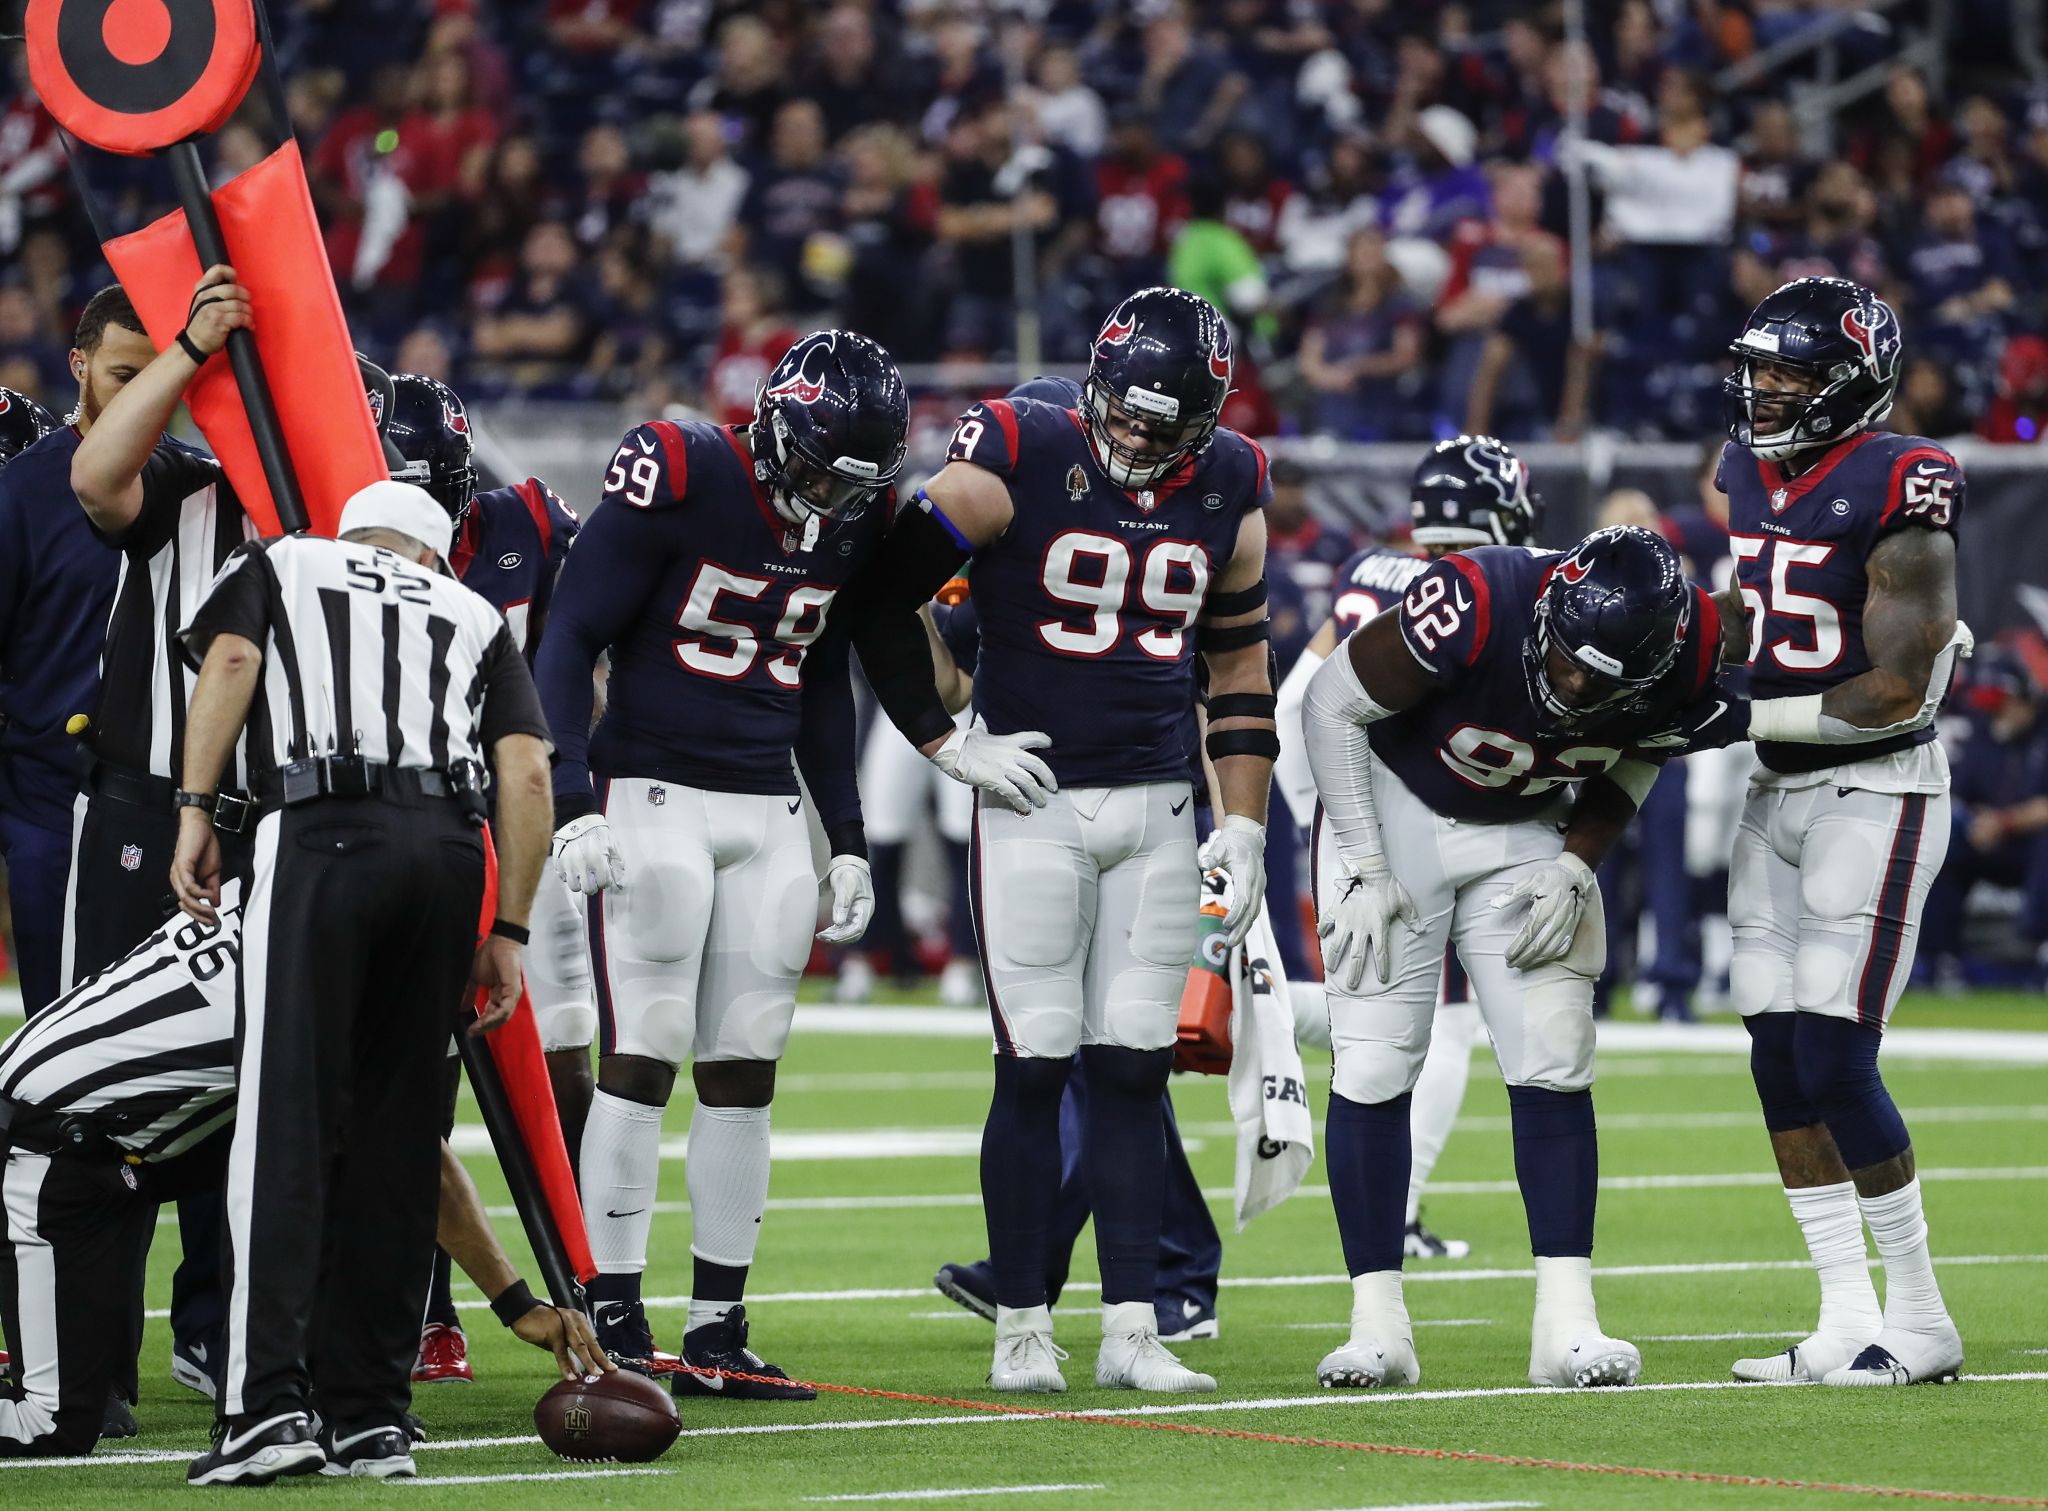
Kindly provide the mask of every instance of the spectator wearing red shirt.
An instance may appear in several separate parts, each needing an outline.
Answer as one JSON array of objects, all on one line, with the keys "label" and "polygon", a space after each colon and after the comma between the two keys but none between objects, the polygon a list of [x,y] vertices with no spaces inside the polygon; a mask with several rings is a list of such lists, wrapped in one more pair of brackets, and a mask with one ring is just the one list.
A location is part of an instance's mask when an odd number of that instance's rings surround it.
[{"label": "spectator wearing red shirt", "polygon": [[[2037,444],[2048,430],[2048,341],[2035,334],[2016,336],[2006,344],[1999,369],[1996,394],[1976,429],[1984,440],[2012,444]],[[1937,435],[1942,433],[1931,428],[1920,434]]]},{"label": "spectator wearing red shirt", "polygon": [[772,367],[794,345],[798,333],[784,321],[773,277],[736,267],[725,277],[721,328],[705,378],[702,407],[721,424],[745,424],[751,419],[759,389]]},{"label": "spectator wearing red shirt", "polygon": [[361,289],[377,283],[394,290],[414,286],[421,270],[423,238],[419,221],[409,220],[380,258],[374,252],[359,269],[357,255],[363,244],[368,201],[381,176],[394,175],[401,184],[410,178],[411,163],[403,132],[410,72],[401,65],[381,67],[373,76],[368,100],[337,114],[313,155],[309,173],[310,185],[324,222],[329,260],[342,287]]},{"label": "spectator wearing red shirt", "polygon": [[430,215],[479,196],[498,132],[493,114],[475,102],[470,65],[464,53],[450,51],[431,56],[419,65],[418,102],[401,120],[398,132],[406,154],[406,180],[418,212]]},{"label": "spectator wearing red shirt", "polygon": [[1188,165],[1179,155],[1162,149],[1150,117],[1138,107],[1128,105],[1115,116],[1109,150],[1096,169],[1096,246],[1108,267],[1111,286],[1104,293],[1116,297],[1161,280],[1164,258],[1174,233],[1188,215]]},{"label": "spectator wearing red shirt", "polygon": [[1912,68],[1902,66],[1894,70],[1886,84],[1884,116],[1874,128],[1860,133],[1851,143],[1849,158],[1876,183],[1883,196],[1908,204],[1949,157],[1955,146],[1955,132],[1949,123],[1934,113],[1926,80]]},{"label": "spectator wearing red shirt", "polygon": [[1242,235],[1262,259],[1278,255],[1281,220],[1295,192],[1292,182],[1274,171],[1264,142],[1253,132],[1233,130],[1224,135],[1218,145],[1218,170],[1225,196],[1223,220]]},{"label": "spectator wearing red shirt", "polygon": [[588,55],[608,54],[623,48],[634,40],[643,0],[547,0],[546,29],[550,46],[565,52]]},{"label": "spectator wearing red shirt", "polygon": [[14,63],[15,87],[12,97],[0,111],[0,254],[11,255],[20,244],[25,231],[37,224],[53,222],[60,216],[69,196],[70,181],[65,169],[64,153],[55,122],[28,84],[25,55],[18,55]]}]

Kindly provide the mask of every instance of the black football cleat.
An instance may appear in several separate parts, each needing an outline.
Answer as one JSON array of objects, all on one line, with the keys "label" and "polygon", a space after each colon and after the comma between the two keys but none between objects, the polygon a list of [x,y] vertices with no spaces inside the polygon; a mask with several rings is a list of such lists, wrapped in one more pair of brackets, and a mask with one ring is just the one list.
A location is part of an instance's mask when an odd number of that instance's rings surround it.
[{"label": "black football cleat", "polygon": [[327,1459],[318,1472],[325,1476],[384,1479],[416,1477],[417,1469],[410,1452],[412,1441],[406,1426],[381,1425],[362,1429],[324,1428],[317,1438]]},{"label": "black football cleat", "polygon": [[593,1304],[590,1309],[593,1328],[599,1347],[619,1363],[636,1362],[646,1367],[642,1372],[657,1373],[673,1369],[678,1361],[676,1356],[657,1349],[641,1301],[604,1301]]},{"label": "black football cleat", "polygon": [[945,1297],[985,1320],[993,1322],[998,1311],[991,1267],[986,1259],[969,1264],[948,1263],[942,1266],[934,1278],[934,1286]]},{"label": "black football cleat", "polygon": [[326,1462],[326,1454],[318,1441],[311,1421],[304,1412],[287,1412],[242,1427],[226,1422],[216,1425],[212,1447],[189,1464],[186,1481],[191,1485],[265,1485],[280,1477],[317,1473]]},{"label": "black football cleat", "polygon": [[128,1403],[117,1393],[110,1393],[106,1402],[100,1436],[102,1440],[135,1438],[139,1431],[136,1420]]},{"label": "black football cleat", "polygon": [[[670,1379],[673,1395],[707,1395],[756,1400],[815,1400],[816,1390],[790,1381],[783,1370],[764,1361],[747,1348],[748,1326],[743,1306],[736,1304],[724,1318],[687,1332],[683,1341],[682,1366]],[[739,1379],[735,1374],[770,1378]]]}]

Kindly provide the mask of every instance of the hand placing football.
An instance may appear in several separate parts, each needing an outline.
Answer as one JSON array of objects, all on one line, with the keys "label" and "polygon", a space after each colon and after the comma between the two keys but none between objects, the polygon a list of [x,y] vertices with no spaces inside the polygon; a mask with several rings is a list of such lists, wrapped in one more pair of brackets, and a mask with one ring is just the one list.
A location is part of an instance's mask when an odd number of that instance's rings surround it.
[{"label": "hand placing football", "polygon": [[537,1402],[534,1411],[535,1427],[545,1445],[565,1460],[646,1463],[663,1455],[682,1430],[678,1410],[671,1395],[648,1377],[624,1368],[602,1375],[582,1377],[553,1385]]}]

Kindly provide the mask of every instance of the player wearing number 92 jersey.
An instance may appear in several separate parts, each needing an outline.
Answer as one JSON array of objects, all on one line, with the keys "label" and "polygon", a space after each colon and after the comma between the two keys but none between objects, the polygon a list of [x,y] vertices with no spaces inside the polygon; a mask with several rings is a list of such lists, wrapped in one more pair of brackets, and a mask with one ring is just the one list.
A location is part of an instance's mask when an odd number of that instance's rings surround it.
[{"label": "player wearing number 92 jersey", "polygon": [[1394,608],[1369,620],[1311,678],[1302,727],[1323,815],[1316,843],[1316,884],[1335,1065],[1325,1148],[1354,1301],[1351,1338],[1317,1368],[1326,1387],[1414,1383],[1420,1374],[1399,1282],[1411,1151],[1411,1094],[1428,1049],[1446,943],[1466,967],[1507,1086],[1538,1280],[1529,1369],[1531,1383],[1571,1387],[1634,1382],[1641,1363],[1634,1346],[1601,1333],[1590,1283],[1597,1159],[1592,1103],[1592,986],[1604,963],[1605,936],[1592,873],[1654,780],[1655,766],[1632,750],[1712,711],[1722,651],[1722,618],[1714,599],[1684,579],[1673,549],[1651,531],[1603,529],[1563,554],[1492,545],[1445,557],[1420,573]]}]

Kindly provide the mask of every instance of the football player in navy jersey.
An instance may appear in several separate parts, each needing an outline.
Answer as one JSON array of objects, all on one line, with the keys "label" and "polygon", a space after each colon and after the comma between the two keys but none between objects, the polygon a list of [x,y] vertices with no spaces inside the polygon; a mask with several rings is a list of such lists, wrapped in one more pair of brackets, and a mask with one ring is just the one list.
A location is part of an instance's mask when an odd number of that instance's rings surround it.
[{"label": "football player in navy jersey", "polygon": [[1590,1279],[1598,1159],[1591,1092],[1594,1040],[1591,993],[1606,949],[1593,872],[1657,774],[1641,743],[1712,723],[1726,636],[1719,604],[1685,579],[1670,545],[1644,529],[1599,530],[1565,554],[1492,546],[1447,556],[1421,572],[1395,609],[1372,618],[1313,676],[1304,705],[1305,742],[1324,814],[1317,838],[1317,892],[1335,1063],[1324,1149],[1354,1299],[1350,1339],[1317,1368],[1326,1387],[1416,1383],[1420,1375],[1401,1287],[1403,1203],[1411,1168],[1410,1095],[1426,1051],[1447,942],[1470,974],[1510,1097],[1516,1160],[1538,1275],[1528,1378],[1539,1386],[1633,1384],[1641,1367],[1635,1347],[1600,1330]]},{"label": "football player in navy jersey", "polygon": [[[479,492],[472,433],[465,404],[451,386],[423,374],[385,374],[362,363],[380,429],[403,463],[393,475],[424,487],[457,523],[449,564],[456,576],[502,611],[530,662],[535,655],[559,568],[580,525],[577,515],[541,479]],[[584,923],[557,875],[548,872],[536,892],[525,962],[527,987],[570,1160],[576,1157],[593,1089],[589,1055],[596,1017]],[[414,1382],[439,1383],[474,1379],[450,1289],[450,1259],[438,1249]],[[450,1120],[459,1072],[451,1060]]]},{"label": "football player in navy jersey", "polygon": [[[973,705],[989,731],[1047,731],[1058,796],[1025,815],[980,802],[972,842],[976,921],[995,1036],[995,1086],[983,1140],[981,1177],[998,1309],[993,1389],[1064,1391],[1047,1303],[1046,1231],[1060,1181],[1059,1106],[1077,1048],[1089,1082],[1085,1146],[1103,1285],[1103,1340],[1095,1371],[1098,1385],[1166,1391],[1213,1391],[1214,1379],[1183,1367],[1159,1340],[1153,1302],[1165,1153],[1160,1099],[1172,1064],[1180,989],[1196,942],[1201,868],[1224,870],[1232,893],[1224,932],[1234,945],[1252,926],[1263,890],[1265,809],[1277,739],[1266,643],[1263,502],[1270,492],[1264,455],[1252,441],[1217,426],[1233,368],[1229,333],[1215,307],[1184,290],[1146,289],[1119,303],[1097,336],[1079,407],[1028,398],[980,402],[960,417],[943,467],[898,528],[909,570],[896,586],[914,611],[969,555],[982,639]],[[1219,773],[1225,815],[1197,857],[1182,721],[1194,697],[1193,658],[1200,651],[1210,674],[1208,750]],[[923,646],[890,662],[875,689],[885,709],[916,740],[942,719]]]},{"label": "football player in navy jersey", "polygon": [[[1543,504],[1530,487],[1529,468],[1506,444],[1490,436],[1463,435],[1438,442],[1420,459],[1411,481],[1411,539],[1418,552],[1378,544],[1355,553],[1342,564],[1333,583],[1332,617],[1319,628],[1282,684],[1278,700],[1284,745],[1275,780],[1300,829],[1313,832],[1317,823],[1314,781],[1300,737],[1302,703],[1309,680],[1342,640],[1397,602],[1430,563],[1453,551],[1489,545],[1526,546],[1540,525]],[[1421,1221],[1420,1196],[1453,1128],[1466,1089],[1480,1018],[1466,975],[1453,949],[1445,954],[1442,991],[1425,1059],[1414,1089],[1411,1113],[1412,1159],[1406,1206],[1405,1257],[1415,1259],[1466,1257],[1470,1243],[1438,1236]],[[1330,1047],[1329,1015],[1313,982],[1289,985],[1297,1021],[1297,1037],[1326,1049]]]},{"label": "football player in navy jersey", "polygon": [[[1728,496],[1730,541],[1742,595],[1751,612],[1749,730],[1758,754],[1730,866],[1731,992],[1752,1037],[1752,1069],[1783,1183],[1822,1282],[1815,1332],[1776,1357],[1736,1362],[1736,1378],[1855,1385],[1909,1384],[1954,1378],[1964,1353],[1935,1281],[1910,1136],[1877,1071],[1880,1036],[1910,973],[1923,904],[1946,849],[1950,823],[1948,762],[1931,726],[1955,660],[1971,643],[1957,616],[1955,535],[1964,499],[1964,474],[1952,454],[1927,439],[1878,431],[1899,386],[1901,332],[1895,312],[1866,288],[1842,279],[1810,277],[1788,283],[1759,303],[1731,348],[1741,364],[1726,382],[1730,437],[1715,481]],[[1866,1264],[1862,1224],[1867,1222],[1886,1270],[1881,1312]]]},{"label": "football player in navy jersey", "polygon": [[[811,938],[818,889],[792,751],[829,841],[832,919],[819,937],[841,943],[861,937],[873,908],[857,790],[846,636],[826,623],[837,599],[866,572],[898,576],[883,544],[906,443],[909,405],[893,360],[869,338],[828,329],[799,340],[764,381],[750,426],[652,421],[630,429],[610,461],[601,499],[565,561],[537,664],[537,682],[557,741],[555,862],[566,883],[587,898],[599,1006],[600,1072],[581,1150],[580,1181],[598,1275],[589,1290],[601,1340],[623,1356],[654,1353],[638,1292],[659,1171],[662,1115],[679,1066],[691,1061],[696,1098],[686,1162],[695,1266],[682,1360],[676,1391],[807,1400],[808,1388],[737,1380],[714,1371],[779,1374],[748,1350],[743,1291],[768,1193],[770,1100]],[[1044,736],[1011,739],[955,730],[941,711],[944,730],[917,739],[942,769],[1028,808],[1051,778],[1028,748]],[[607,714],[589,734],[592,666],[610,652]],[[930,653],[913,603],[904,622],[930,687]]]}]

